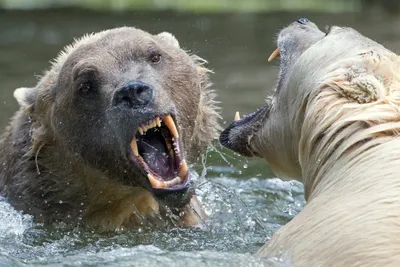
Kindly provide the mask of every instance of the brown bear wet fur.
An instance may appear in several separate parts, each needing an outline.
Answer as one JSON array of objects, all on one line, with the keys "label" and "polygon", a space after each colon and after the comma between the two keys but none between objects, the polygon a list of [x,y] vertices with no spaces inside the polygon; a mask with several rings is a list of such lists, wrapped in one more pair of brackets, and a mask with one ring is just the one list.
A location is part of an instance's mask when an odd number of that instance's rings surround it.
[{"label": "brown bear wet fur", "polygon": [[[63,50],[40,79],[35,87],[17,89],[14,94],[21,106],[11,120],[0,140],[0,193],[17,209],[33,215],[37,221],[44,222],[62,221],[72,225],[80,224],[105,230],[112,230],[123,226],[130,227],[159,221],[161,210],[173,208],[155,196],[148,180],[133,162],[128,161],[126,153],[132,134],[136,132],[139,123],[148,119],[155,114],[174,113],[181,141],[181,149],[188,163],[193,163],[217,135],[219,115],[214,93],[210,86],[209,71],[204,65],[204,60],[181,49],[175,37],[165,32],[156,35],[131,27],[122,27],[84,36]],[[139,80],[154,87],[154,98],[149,106],[135,110],[115,108],[111,102],[117,89],[129,80]],[[150,61],[153,55],[161,55],[161,60],[156,64]],[[196,223],[197,219],[189,218],[190,223]],[[190,213],[187,207],[180,208]]]}]

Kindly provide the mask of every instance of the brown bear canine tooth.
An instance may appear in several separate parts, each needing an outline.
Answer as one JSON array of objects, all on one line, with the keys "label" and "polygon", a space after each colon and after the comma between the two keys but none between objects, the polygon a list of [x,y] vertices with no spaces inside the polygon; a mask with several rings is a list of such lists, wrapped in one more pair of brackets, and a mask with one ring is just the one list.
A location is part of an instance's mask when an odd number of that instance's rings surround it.
[{"label": "brown bear canine tooth", "polygon": [[150,182],[152,186],[152,187],[157,188],[164,188],[168,186],[166,183],[157,179],[150,173],[149,174],[148,172],[147,177]]},{"label": "brown bear canine tooth", "polygon": [[138,131],[140,134],[141,135],[145,134],[144,133],[144,130],[140,127],[139,126]]},{"label": "brown bear canine tooth", "polygon": [[133,138],[130,144],[131,148],[131,151],[132,149],[134,155],[137,157],[139,156],[138,148],[137,143],[136,137],[133,137]]},{"label": "brown bear canine tooth", "polygon": [[189,169],[187,164],[186,161],[187,160],[182,160],[182,162],[180,168],[179,174],[178,174],[181,179],[184,180],[187,178],[188,170]]},{"label": "brown bear canine tooth", "polygon": [[178,131],[175,124],[173,119],[171,115],[168,115],[164,117],[162,121],[168,128],[172,134],[175,138],[179,138]]}]

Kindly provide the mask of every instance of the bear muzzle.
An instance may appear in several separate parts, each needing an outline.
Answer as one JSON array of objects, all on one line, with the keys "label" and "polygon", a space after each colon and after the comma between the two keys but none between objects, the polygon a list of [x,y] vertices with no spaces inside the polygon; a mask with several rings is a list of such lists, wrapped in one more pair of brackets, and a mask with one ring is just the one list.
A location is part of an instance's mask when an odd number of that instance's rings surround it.
[{"label": "bear muzzle", "polygon": [[151,85],[138,81],[133,82],[129,82],[124,85],[115,92],[113,100],[113,106],[124,106],[128,108],[138,109],[147,106],[151,102],[154,97],[154,89]]}]

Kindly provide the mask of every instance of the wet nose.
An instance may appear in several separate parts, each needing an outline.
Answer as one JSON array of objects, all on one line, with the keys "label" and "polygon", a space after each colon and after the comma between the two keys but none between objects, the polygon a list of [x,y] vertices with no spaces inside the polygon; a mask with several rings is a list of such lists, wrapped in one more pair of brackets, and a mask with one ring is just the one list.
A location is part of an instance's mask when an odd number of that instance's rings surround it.
[{"label": "wet nose", "polygon": [[305,24],[309,22],[310,21],[306,18],[301,18],[296,21],[301,24]]},{"label": "wet nose", "polygon": [[116,106],[122,105],[126,105],[131,108],[140,108],[146,106],[152,100],[153,96],[153,88],[149,85],[142,82],[129,82],[120,88],[115,92],[113,104]]}]

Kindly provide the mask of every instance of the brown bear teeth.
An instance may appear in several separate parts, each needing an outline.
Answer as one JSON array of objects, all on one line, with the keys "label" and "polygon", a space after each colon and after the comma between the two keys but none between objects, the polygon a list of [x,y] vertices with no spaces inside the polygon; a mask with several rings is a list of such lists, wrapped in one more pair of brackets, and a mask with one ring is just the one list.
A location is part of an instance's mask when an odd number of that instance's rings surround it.
[{"label": "brown bear teeth", "polygon": [[[167,115],[162,119],[159,118],[161,117],[156,117],[155,119],[151,120],[143,125],[138,127],[138,131],[141,135],[145,134],[147,130],[158,127],[161,127],[161,121],[167,126],[169,130],[172,134],[175,139],[178,140],[179,136],[176,126],[173,119],[171,115]],[[136,137],[134,136],[132,141],[131,142],[131,148],[135,156],[139,156],[138,148],[137,146]]]},{"label": "brown bear teeth", "polygon": [[[186,160],[182,159],[177,146],[179,142],[179,135],[174,121],[171,115],[168,115],[163,118],[158,117],[143,124],[138,128],[138,132],[142,135],[146,134],[147,130],[158,127],[161,127],[161,122],[166,125],[173,137],[173,145],[176,156],[180,161],[178,176],[168,181],[164,181],[157,179],[154,175],[147,171],[147,177],[154,188],[166,188],[183,183],[187,178],[189,169]],[[136,136],[134,136],[130,144],[133,155],[143,161],[143,160],[139,153]]]},{"label": "brown bear teeth", "polygon": [[157,116],[156,118],[145,123],[138,127],[138,132],[142,135],[144,135],[145,134],[147,130],[157,127],[161,127],[161,121],[166,125],[174,137],[177,138],[179,137],[177,129],[175,124],[171,115],[166,115],[162,120],[161,118]]},{"label": "brown bear teeth", "polygon": [[177,176],[173,179],[169,181],[162,181],[156,178],[150,173],[147,174],[147,177],[154,188],[166,188],[183,183],[187,178],[188,170],[188,166],[185,160],[182,160],[182,161],[180,165],[178,176]]}]

